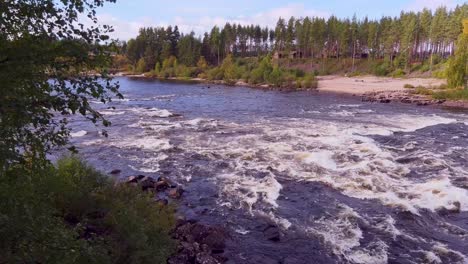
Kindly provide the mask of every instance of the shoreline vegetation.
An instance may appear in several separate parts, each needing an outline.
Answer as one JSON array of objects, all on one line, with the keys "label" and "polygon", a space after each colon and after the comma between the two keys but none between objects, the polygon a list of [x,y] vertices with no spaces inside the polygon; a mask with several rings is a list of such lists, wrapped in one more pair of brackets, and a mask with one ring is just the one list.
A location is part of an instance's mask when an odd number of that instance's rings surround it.
[{"label": "shoreline vegetation", "polygon": [[[332,16],[327,19],[316,17],[301,17],[279,18],[275,27],[271,28],[254,25],[246,25],[226,23],[223,27],[215,26],[201,36],[196,36],[194,32],[186,34],[180,33],[177,26],[141,28],[138,35],[130,40],[121,42],[117,45],[113,63],[114,72],[127,72],[132,75],[142,75],[151,78],[199,81],[264,88],[291,90],[304,90],[320,88],[319,82],[331,75],[361,78],[371,75],[380,77],[409,78],[408,84],[418,88],[408,94],[420,97],[426,96],[435,100],[467,100],[468,94],[466,84],[468,53],[468,3],[449,9],[442,6],[434,10],[424,9],[418,12],[402,12],[398,17],[383,17],[379,19],[359,18],[339,18]],[[413,84],[412,78],[435,78],[447,81],[437,84],[437,90],[432,89],[434,85]]]},{"label": "shoreline vegetation", "polygon": [[136,78],[153,79],[163,81],[185,82],[207,84],[215,84],[247,87],[257,89],[287,91],[312,91],[323,92],[361,97],[363,101],[384,103],[397,102],[407,104],[413,104],[421,106],[433,105],[437,105],[450,108],[455,108],[468,109],[468,95],[465,90],[455,89],[447,89],[447,83],[444,79],[416,77],[392,78],[394,77],[382,77],[371,75],[367,75],[350,77],[335,75],[319,76],[314,78],[315,86],[311,88],[304,87],[299,89],[295,87],[276,87],[266,83],[258,84],[253,84],[249,83],[244,80],[237,80],[232,83],[227,83],[222,80],[211,80],[199,78],[174,77],[168,78],[161,78],[150,75],[140,74],[135,74],[127,72],[120,72],[112,75],[116,77],[123,76],[131,78]]}]

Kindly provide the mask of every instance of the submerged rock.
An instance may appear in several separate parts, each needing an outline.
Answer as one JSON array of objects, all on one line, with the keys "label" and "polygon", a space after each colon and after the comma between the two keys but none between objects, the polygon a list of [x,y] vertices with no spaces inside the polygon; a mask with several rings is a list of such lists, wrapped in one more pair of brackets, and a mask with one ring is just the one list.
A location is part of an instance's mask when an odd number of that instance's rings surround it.
[{"label": "submerged rock", "polygon": [[119,169],[115,169],[111,171],[110,174],[112,175],[116,175],[121,173],[121,170]]},{"label": "submerged rock", "polygon": [[269,240],[276,242],[280,241],[280,235],[281,237],[280,230],[277,226],[275,226],[271,225],[264,229],[263,233],[265,237]]}]

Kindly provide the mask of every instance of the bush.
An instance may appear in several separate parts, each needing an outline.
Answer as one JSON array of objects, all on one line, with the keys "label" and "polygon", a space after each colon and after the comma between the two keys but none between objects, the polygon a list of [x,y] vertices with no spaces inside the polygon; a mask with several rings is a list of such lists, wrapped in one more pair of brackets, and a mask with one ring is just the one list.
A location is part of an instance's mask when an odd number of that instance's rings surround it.
[{"label": "bush", "polygon": [[416,88],[414,92],[415,94],[428,95],[433,95],[434,93],[434,91],[425,87],[421,86],[420,86],[416,87]]},{"label": "bush", "polygon": [[411,84],[406,84],[405,83],[404,88],[406,88],[411,89],[416,87]]},{"label": "bush", "polygon": [[40,171],[30,171],[24,166],[12,168],[0,180],[0,216],[0,234],[2,238],[0,245],[1,261],[5,263],[164,263],[174,249],[174,244],[168,233],[174,225],[173,207],[162,207],[155,203],[152,196],[135,187],[124,185],[117,185],[111,180],[75,158],[68,158],[59,161],[57,167],[50,166]]},{"label": "bush", "polygon": [[433,95],[433,96],[435,99],[439,99],[458,100],[468,100],[468,90],[464,89],[453,89],[449,90],[437,92],[436,91]]},{"label": "bush", "polygon": [[281,70],[277,67],[275,67],[270,74],[268,78],[268,82],[273,85],[277,87],[280,87],[282,84],[282,74]]},{"label": "bush", "polygon": [[378,76],[385,76],[389,74],[390,70],[390,66],[388,62],[385,62],[381,64],[376,66],[374,72],[375,75]]},{"label": "bush", "polygon": [[406,75],[405,71],[401,69],[397,69],[393,72],[392,72],[391,76],[394,78],[402,77]]},{"label": "bush", "polygon": [[314,89],[318,88],[318,82],[315,77],[315,76],[311,74],[307,74],[304,79],[303,83],[303,87],[306,88],[310,89]]},{"label": "bush", "polygon": [[146,63],[144,59],[145,58],[140,58],[137,63],[136,68],[136,72],[139,73],[144,73],[146,70]]}]

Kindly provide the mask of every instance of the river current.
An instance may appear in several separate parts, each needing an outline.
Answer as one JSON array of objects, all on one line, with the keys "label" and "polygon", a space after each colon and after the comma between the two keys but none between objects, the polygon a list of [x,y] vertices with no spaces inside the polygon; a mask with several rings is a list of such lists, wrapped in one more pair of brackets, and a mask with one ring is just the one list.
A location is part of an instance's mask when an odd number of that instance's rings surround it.
[{"label": "river current", "polygon": [[[285,92],[202,84],[173,83],[118,77],[125,99],[108,104],[92,103],[112,122],[107,139],[99,135],[100,130],[81,118],[72,118],[72,140],[85,160],[106,173],[114,169],[122,169],[121,177],[138,174],[153,176],[165,176],[182,185],[186,191],[178,206],[187,218],[225,227],[229,235],[225,254],[231,263],[468,263],[468,124],[468,113],[412,105],[363,103],[359,98],[314,92]],[[269,239],[268,229],[274,225],[279,239]]]}]

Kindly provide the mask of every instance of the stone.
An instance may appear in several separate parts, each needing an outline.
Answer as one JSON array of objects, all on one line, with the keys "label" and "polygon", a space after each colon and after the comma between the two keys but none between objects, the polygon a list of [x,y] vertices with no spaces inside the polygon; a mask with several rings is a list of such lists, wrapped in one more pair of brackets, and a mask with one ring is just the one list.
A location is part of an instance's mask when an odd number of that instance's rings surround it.
[{"label": "stone", "polygon": [[119,169],[115,169],[111,171],[110,174],[112,175],[116,175],[121,173],[121,170]]},{"label": "stone", "polygon": [[196,254],[196,263],[199,264],[220,264],[222,263],[208,253],[204,252],[203,252]]},{"label": "stone", "polygon": [[168,194],[169,197],[173,199],[177,199],[181,198],[182,195],[184,191],[181,187],[178,187],[171,189]]},{"label": "stone", "polygon": [[142,175],[137,175],[135,176],[129,176],[126,180],[125,182],[128,183],[136,183],[138,182],[146,176]]},{"label": "stone", "polygon": [[266,238],[271,241],[277,242],[280,241],[280,231],[278,227],[276,226],[271,225],[264,229],[263,233]]},{"label": "stone", "polygon": [[162,181],[159,181],[154,184],[154,189],[155,187],[156,191],[162,191],[167,189],[171,186],[166,182]]},{"label": "stone", "polygon": [[140,180],[139,183],[139,184],[143,190],[146,190],[154,188],[155,184],[155,180],[152,177],[146,176]]}]

